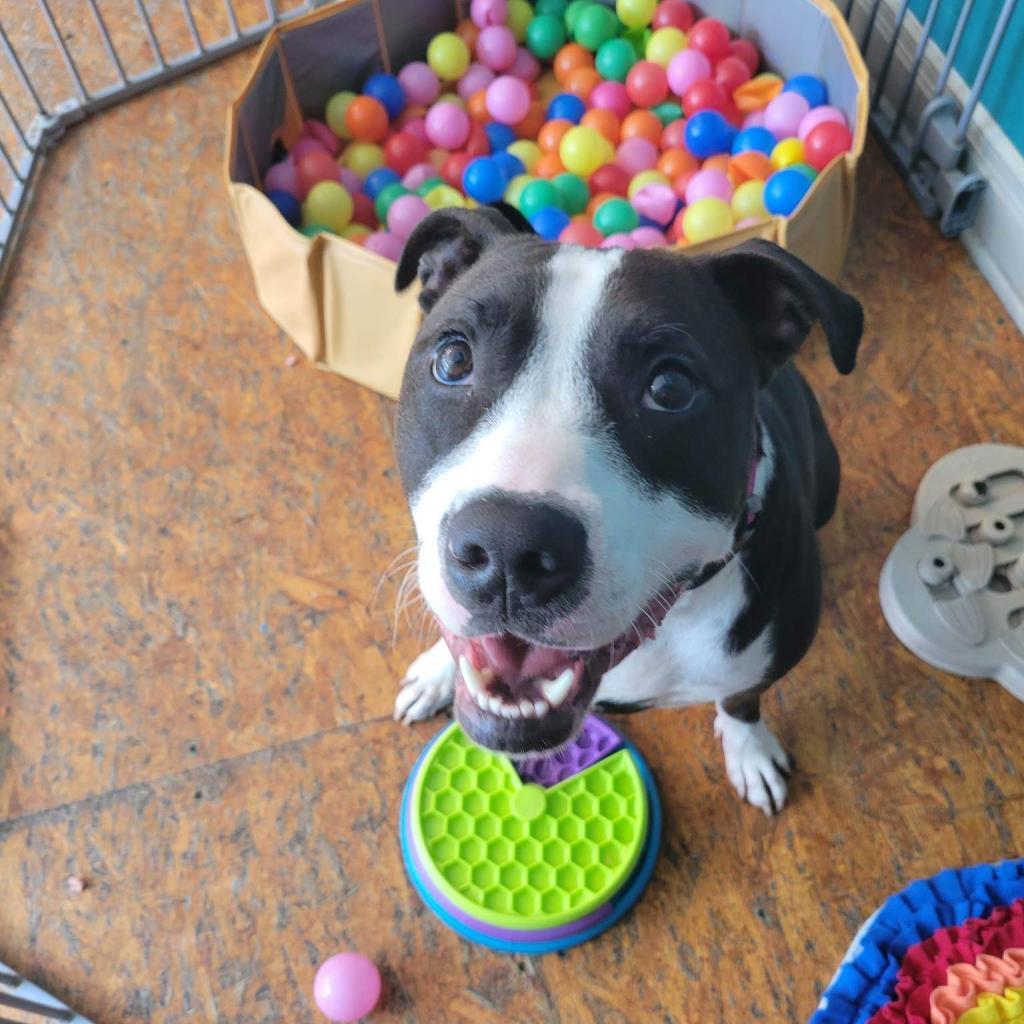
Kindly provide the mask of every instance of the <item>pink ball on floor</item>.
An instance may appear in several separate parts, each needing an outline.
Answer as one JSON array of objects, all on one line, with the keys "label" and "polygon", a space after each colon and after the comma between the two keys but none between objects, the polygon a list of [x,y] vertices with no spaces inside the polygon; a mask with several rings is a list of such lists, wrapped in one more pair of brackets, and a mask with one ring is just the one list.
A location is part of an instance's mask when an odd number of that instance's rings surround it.
[{"label": "pink ball on floor", "polygon": [[289,155],[290,160],[295,164],[304,154],[317,151],[329,153],[329,150],[318,140],[314,138],[306,136],[300,138],[292,149]]},{"label": "pink ball on floor", "polygon": [[517,50],[515,37],[510,29],[503,25],[489,25],[480,32],[476,44],[476,57],[487,67],[497,72],[509,71],[516,59]]},{"label": "pink ball on floor", "polygon": [[345,1024],[359,1020],[373,1011],[379,1000],[382,986],[380,974],[376,966],[365,956],[352,952],[333,955],[317,969],[313,985],[314,1000],[318,1008],[330,1021]]},{"label": "pink ball on floor", "polygon": [[648,139],[640,136],[636,136],[623,141],[617,148],[614,162],[628,172],[631,178],[642,171],[652,169],[658,160],[659,152],[658,148]]},{"label": "pink ball on floor", "polygon": [[283,191],[296,196],[298,195],[299,189],[297,178],[297,171],[294,163],[287,159],[270,166],[264,178],[264,191]]},{"label": "pink ball on floor", "polygon": [[465,144],[471,129],[471,119],[468,113],[460,107],[448,102],[437,102],[428,112],[425,119],[425,128],[428,139],[433,146],[449,150],[457,150]]},{"label": "pink ball on floor", "polygon": [[742,129],[753,127],[765,127],[765,113],[763,109],[750,112],[744,118],[742,122]]},{"label": "pink ball on floor", "polygon": [[437,75],[425,62],[417,61],[408,64],[400,70],[397,76],[408,104],[412,106],[430,106],[437,98],[440,93],[440,82]]},{"label": "pink ball on floor", "polygon": [[802,121],[810,109],[808,101],[799,93],[791,91],[781,93],[769,102],[764,112],[764,126],[779,139],[795,136]]},{"label": "pink ball on floor", "polygon": [[413,117],[404,122],[402,130],[414,136],[424,142],[429,142],[429,138],[426,131],[425,119],[421,117]]},{"label": "pink ball on floor", "polygon": [[539,61],[530,51],[523,47],[518,47],[515,60],[510,68],[509,73],[528,82],[532,82],[540,76],[542,68]]},{"label": "pink ball on floor", "polygon": [[416,195],[403,195],[392,201],[387,214],[387,225],[390,231],[400,242],[404,243],[414,229],[431,210],[422,198]]},{"label": "pink ball on floor", "polygon": [[384,231],[378,231],[368,236],[364,243],[364,247],[386,258],[397,262],[403,249],[403,242],[391,233]]},{"label": "pink ball on floor", "polygon": [[633,110],[633,105],[624,84],[614,81],[603,81],[596,85],[591,92],[589,102],[592,107],[609,111],[621,120]]},{"label": "pink ball on floor", "polygon": [[675,215],[678,204],[678,198],[671,186],[657,183],[653,183],[640,188],[633,197],[632,204],[639,214],[663,225],[667,225]]},{"label": "pink ball on floor", "polygon": [[699,171],[690,178],[685,190],[685,197],[687,205],[691,205],[704,198],[715,197],[723,200],[727,203],[731,200],[734,189],[726,173],[716,169],[708,169]]},{"label": "pink ball on floor", "polygon": [[673,56],[667,67],[667,78],[670,90],[677,96],[682,96],[695,82],[712,77],[712,64],[705,54],[695,49],[684,49]]},{"label": "pink ball on floor", "polygon": [[667,241],[666,237],[663,232],[653,227],[644,225],[636,228],[629,233],[637,248],[650,248],[664,246]]},{"label": "pink ball on floor", "polygon": [[530,90],[525,82],[510,75],[502,75],[494,80],[486,90],[486,106],[488,112],[497,122],[508,125],[515,125],[525,117],[529,111],[531,100]]},{"label": "pink ball on floor", "polygon": [[401,184],[407,189],[414,191],[428,179],[437,175],[437,170],[431,163],[426,162],[415,165],[408,170],[401,180]]},{"label": "pink ball on floor", "polygon": [[637,247],[637,242],[630,234],[621,232],[607,236],[601,244],[599,248],[606,249],[612,248],[633,249]]},{"label": "pink ball on floor", "polygon": [[332,156],[336,156],[341,150],[341,141],[331,130],[327,125],[322,122],[312,119],[308,119],[303,122],[302,137],[307,138],[312,138],[320,142]]},{"label": "pink ball on floor", "polygon": [[799,139],[804,140],[813,129],[822,123],[833,122],[847,126],[847,119],[841,111],[829,104],[812,108],[801,120],[796,133]]},{"label": "pink ball on floor", "polygon": [[488,87],[494,80],[495,76],[493,71],[481,63],[476,62],[471,65],[458,81],[457,88],[458,95],[464,100],[468,101],[473,94]]},{"label": "pink ball on floor", "polygon": [[490,26],[505,25],[508,14],[507,0],[472,0],[470,11],[470,16],[475,25],[482,29]]}]

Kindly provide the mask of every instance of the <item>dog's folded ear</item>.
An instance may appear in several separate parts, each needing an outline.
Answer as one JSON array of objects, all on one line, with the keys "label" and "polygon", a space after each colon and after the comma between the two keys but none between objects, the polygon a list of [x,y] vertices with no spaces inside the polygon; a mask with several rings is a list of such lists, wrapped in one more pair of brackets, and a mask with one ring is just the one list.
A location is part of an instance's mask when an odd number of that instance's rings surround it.
[{"label": "dog's folded ear", "polygon": [[768,380],[774,370],[794,354],[817,321],[823,325],[833,362],[841,374],[853,371],[863,327],[863,312],[860,303],[784,249],[765,240],[755,239],[729,250],[706,258],[706,264],[720,287],[746,324],[761,366],[763,382]]},{"label": "dog's folded ear", "polygon": [[500,238],[517,233],[530,233],[532,229],[520,212],[504,202],[491,206],[472,209],[451,208],[435,211],[423,219],[407,240],[398,265],[395,281],[396,290],[404,290],[418,274],[422,286],[418,304],[427,313],[456,278],[477,260],[486,248]]}]

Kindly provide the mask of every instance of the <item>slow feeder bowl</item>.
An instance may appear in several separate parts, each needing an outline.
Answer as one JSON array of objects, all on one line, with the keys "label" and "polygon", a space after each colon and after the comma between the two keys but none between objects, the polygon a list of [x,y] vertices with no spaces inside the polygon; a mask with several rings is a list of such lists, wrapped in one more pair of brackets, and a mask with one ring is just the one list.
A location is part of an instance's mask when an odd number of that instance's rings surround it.
[{"label": "slow feeder bowl", "polygon": [[[450,0],[343,0],[274,29],[261,46],[251,76],[229,113],[225,176],[260,303],[266,312],[312,361],[392,398],[397,397],[405,361],[421,317],[413,288],[400,295],[393,292],[394,263],[349,241],[327,233],[309,239],[289,226],[260,189],[278,142],[289,148],[298,140],[304,115],[320,118],[329,97],[342,89],[357,89],[373,71],[397,69],[422,57],[432,35],[452,28],[464,11]],[[849,29],[830,0],[701,0],[700,9],[759,45],[767,67],[787,77],[808,72],[825,80],[831,103],[844,112],[853,132],[853,146],[822,171],[790,218],[777,217],[685,249],[691,254],[731,247],[751,237],[765,237],[788,249],[830,278],[836,277],[844,259],[852,223],[856,166],[864,144],[867,121],[867,72]]]},{"label": "slow feeder bowl", "polygon": [[458,935],[505,952],[543,953],[578,945],[609,928],[638,901],[652,873],[660,842],[661,812],[654,780],[638,751],[604,721],[590,715],[575,743],[555,755],[516,762],[475,746],[456,723],[448,727],[428,745],[413,768],[403,796],[400,829],[403,855],[409,878],[429,908]]}]

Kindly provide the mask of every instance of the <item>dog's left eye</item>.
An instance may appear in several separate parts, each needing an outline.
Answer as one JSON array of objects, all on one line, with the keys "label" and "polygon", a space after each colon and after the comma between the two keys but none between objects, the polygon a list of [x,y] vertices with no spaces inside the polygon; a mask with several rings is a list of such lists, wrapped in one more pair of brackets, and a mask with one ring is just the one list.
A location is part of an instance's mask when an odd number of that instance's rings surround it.
[{"label": "dog's left eye", "polygon": [[435,379],[445,385],[463,385],[469,383],[473,368],[473,358],[472,351],[466,339],[460,336],[444,337],[436,349],[432,365],[432,372]]},{"label": "dog's left eye", "polygon": [[681,412],[688,408],[695,396],[696,390],[694,383],[684,370],[674,363],[662,363],[656,367],[649,381],[642,400],[644,407],[661,412]]}]

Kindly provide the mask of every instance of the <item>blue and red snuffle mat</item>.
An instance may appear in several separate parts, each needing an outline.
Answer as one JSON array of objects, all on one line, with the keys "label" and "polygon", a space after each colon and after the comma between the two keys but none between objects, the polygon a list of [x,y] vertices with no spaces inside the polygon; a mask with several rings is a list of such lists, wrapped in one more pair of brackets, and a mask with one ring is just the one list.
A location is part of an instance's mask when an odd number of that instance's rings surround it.
[{"label": "blue and red snuffle mat", "polygon": [[808,1024],[1001,1024],[1024,1021],[1024,858],[996,864],[946,870],[929,879],[918,881],[889,899],[863,926]]}]

